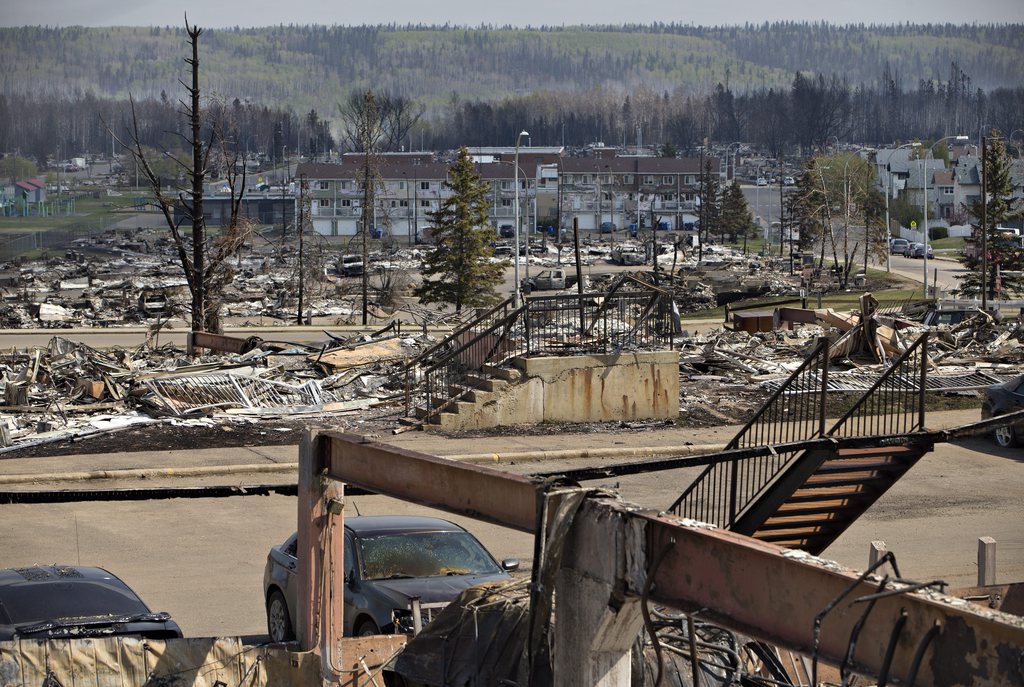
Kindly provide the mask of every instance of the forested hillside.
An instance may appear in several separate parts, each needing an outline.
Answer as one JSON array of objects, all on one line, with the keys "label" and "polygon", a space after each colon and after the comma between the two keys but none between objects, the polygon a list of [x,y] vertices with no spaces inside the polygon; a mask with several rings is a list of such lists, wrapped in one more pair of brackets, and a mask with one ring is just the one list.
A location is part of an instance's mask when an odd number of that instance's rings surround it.
[{"label": "forested hillside", "polygon": [[[780,23],[755,26],[710,28],[675,25],[509,29],[400,26],[373,27],[278,26],[265,28],[208,31],[203,38],[203,74],[209,89],[227,98],[327,112],[351,89],[368,87],[416,98],[435,108],[444,106],[453,92],[465,99],[490,99],[539,91],[578,92],[599,89],[627,91],[643,86],[655,91],[709,94],[719,82],[736,92],[789,85],[798,70],[842,75],[851,86],[878,83],[886,66],[904,88],[915,89],[921,81],[945,80],[954,61],[968,77],[967,89],[1024,86],[1024,29],[1018,25],[991,26],[909,25],[889,27]],[[184,38],[183,28],[19,28],[0,29],[0,61],[3,65],[2,94],[71,94],[76,90],[102,96],[147,98],[177,92]]]},{"label": "forested hillside", "polygon": [[[406,102],[423,115],[395,147],[438,149],[469,145],[508,145],[514,132],[529,129],[532,145],[581,145],[600,140],[613,144],[665,144],[687,153],[703,140],[753,142],[776,154],[822,147],[833,138],[868,144],[969,133],[976,139],[983,128],[999,128],[1006,135],[1024,127],[1024,26],[843,26],[784,23],[755,26],[707,28],[675,25],[514,29],[399,26],[355,27],[289,26],[204,32],[200,46],[201,78],[208,105],[225,111],[239,149],[263,152],[278,160],[289,151],[315,156],[345,146],[339,104],[354,92],[370,89]],[[20,151],[40,162],[79,153],[109,151],[113,146],[108,126],[121,134],[130,118],[127,96],[135,97],[142,141],[156,150],[180,149],[179,80],[185,72],[184,28],[21,28],[0,30],[0,152]]]}]

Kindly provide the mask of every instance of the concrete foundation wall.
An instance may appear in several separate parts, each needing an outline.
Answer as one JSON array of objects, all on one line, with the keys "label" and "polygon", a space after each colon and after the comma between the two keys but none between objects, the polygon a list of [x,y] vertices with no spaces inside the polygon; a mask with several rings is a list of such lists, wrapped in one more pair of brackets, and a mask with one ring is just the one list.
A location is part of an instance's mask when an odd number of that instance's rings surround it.
[{"label": "concrete foundation wall", "polygon": [[457,403],[457,413],[444,413],[439,423],[443,429],[457,430],[547,422],[587,422],[650,419],[676,419],[679,411],[678,353],[674,351],[658,351],[586,356],[530,358],[516,361],[522,378],[494,391],[478,391],[470,401]]}]

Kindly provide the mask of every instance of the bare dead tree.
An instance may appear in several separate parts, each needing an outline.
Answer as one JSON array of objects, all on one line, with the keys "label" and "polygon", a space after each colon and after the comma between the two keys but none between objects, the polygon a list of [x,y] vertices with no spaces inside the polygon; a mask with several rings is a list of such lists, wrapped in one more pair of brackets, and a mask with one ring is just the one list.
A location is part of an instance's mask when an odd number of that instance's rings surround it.
[{"label": "bare dead tree", "polygon": [[[224,117],[205,122],[199,82],[200,71],[199,44],[202,29],[189,24],[186,17],[186,27],[191,55],[184,60],[191,68],[191,82],[179,81],[187,92],[187,100],[179,100],[182,115],[189,122],[188,134],[179,134],[191,150],[191,160],[165,152],[183,171],[188,181],[187,188],[175,187],[173,193],[165,192],[161,179],[155,172],[143,149],[134,99],[130,99],[132,119],[127,141],[117,140],[133,157],[139,170],[150,186],[156,203],[164,217],[179,257],[191,295],[191,326],[194,331],[221,331],[219,315],[224,290],[234,275],[229,260],[251,235],[254,224],[241,213],[246,175],[245,163],[236,149],[231,149]],[[224,170],[230,196],[228,222],[215,236],[209,238],[204,213],[204,189],[208,171],[215,160]],[[187,238],[181,228],[187,222],[191,228],[191,236]],[[175,220],[175,207],[181,207],[181,220]]]},{"label": "bare dead tree", "polygon": [[[424,113],[424,107],[405,97],[385,94],[374,94],[375,111],[373,115],[375,122],[374,127],[378,132],[377,140],[372,142],[377,151],[398,151],[414,126],[419,122]],[[346,147],[355,152],[364,152],[366,148],[363,132],[367,111],[366,93],[352,92],[345,101],[339,104],[342,132],[341,141]]]}]

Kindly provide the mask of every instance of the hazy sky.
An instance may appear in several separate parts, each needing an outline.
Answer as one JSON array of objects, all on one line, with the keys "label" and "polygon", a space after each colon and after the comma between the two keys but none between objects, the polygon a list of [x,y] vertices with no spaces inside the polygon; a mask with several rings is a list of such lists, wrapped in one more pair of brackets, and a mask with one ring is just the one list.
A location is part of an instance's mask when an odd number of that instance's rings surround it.
[{"label": "hazy sky", "polygon": [[805,0],[524,0],[509,2],[481,0],[392,0],[385,2],[298,0],[272,3],[258,0],[36,0],[14,5],[0,15],[0,25],[65,25],[112,26],[181,25],[187,10],[190,21],[204,27],[257,26],[284,24],[448,23],[473,26],[482,23],[524,26],[573,24],[674,22],[700,25],[757,23],[777,20],[824,21],[835,23],[1024,23],[1024,0],[836,0],[821,2]]}]

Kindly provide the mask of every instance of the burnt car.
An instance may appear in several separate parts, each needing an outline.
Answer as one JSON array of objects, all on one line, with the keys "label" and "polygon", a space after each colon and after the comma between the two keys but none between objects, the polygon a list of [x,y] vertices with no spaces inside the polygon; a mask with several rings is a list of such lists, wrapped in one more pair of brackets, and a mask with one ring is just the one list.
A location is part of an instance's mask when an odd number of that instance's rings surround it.
[{"label": "burnt car", "polygon": [[[1020,375],[1004,383],[993,385],[986,388],[981,411],[981,419],[987,419],[1024,409],[1024,375]],[[998,444],[1003,447],[1019,447],[1024,441],[1024,420],[994,428],[993,437]]]},{"label": "burnt car", "polygon": [[66,639],[126,635],[161,640],[183,637],[180,629],[167,612],[152,612],[134,591],[118,577],[103,568],[55,565],[0,569],[0,641],[27,639]]},{"label": "burnt car", "polygon": [[[451,602],[465,589],[480,583],[511,579],[510,572],[518,568],[518,560],[508,558],[499,564],[474,536],[458,525],[438,518],[411,516],[359,516],[344,519],[344,634],[350,636],[413,632],[412,600],[418,598],[422,624],[427,624],[435,611]],[[295,639],[297,596],[297,534],[269,551],[264,576],[264,596],[266,605],[268,632],[272,641],[285,642]]]}]

